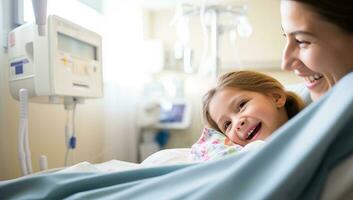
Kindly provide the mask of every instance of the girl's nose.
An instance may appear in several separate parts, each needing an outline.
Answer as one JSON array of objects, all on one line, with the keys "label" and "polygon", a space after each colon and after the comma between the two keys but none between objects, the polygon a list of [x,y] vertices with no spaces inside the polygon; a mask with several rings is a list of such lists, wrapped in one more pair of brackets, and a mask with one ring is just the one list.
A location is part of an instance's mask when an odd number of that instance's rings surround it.
[{"label": "girl's nose", "polygon": [[240,118],[236,125],[236,129],[237,131],[241,131],[246,124],[246,122],[245,118],[241,118],[241,120]]}]

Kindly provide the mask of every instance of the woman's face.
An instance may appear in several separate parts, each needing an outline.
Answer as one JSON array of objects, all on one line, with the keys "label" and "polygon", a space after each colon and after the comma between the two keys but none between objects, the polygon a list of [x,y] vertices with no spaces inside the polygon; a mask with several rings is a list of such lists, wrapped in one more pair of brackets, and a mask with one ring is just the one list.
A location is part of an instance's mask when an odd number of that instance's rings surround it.
[{"label": "woman's face", "polygon": [[282,69],[287,70],[294,71],[298,76],[303,77],[309,90],[317,97],[321,96],[328,88],[336,83],[342,77],[353,70],[353,34],[349,34],[333,24],[326,21],[308,6],[302,3],[290,0],[281,0],[281,13],[282,27],[287,41],[283,52],[282,65]]},{"label": "woman's face", "polygon": [[243,146],[255,140],[263,140],[265,139],[284,123],[288,120],[288,118],[284,106],[286,100],[284,95],[277,94],[272,96],[269,94],[268,96],[261,93],[243,90],[231,87],[227,87],[216,93],[210,102],[209,109],[210,116],[217,125],[221,132],[225,134],[231,140],[235,143]]}]

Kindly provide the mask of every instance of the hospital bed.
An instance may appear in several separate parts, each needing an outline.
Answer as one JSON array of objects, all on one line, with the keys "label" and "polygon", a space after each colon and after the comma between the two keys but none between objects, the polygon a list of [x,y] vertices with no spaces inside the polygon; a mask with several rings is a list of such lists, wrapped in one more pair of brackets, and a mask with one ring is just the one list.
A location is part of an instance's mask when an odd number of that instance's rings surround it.
[{"label": "hospital bed", "polygon": [[[339,81],[334,88],[318,101],[310,105],[273,134],[262,148],[243,154],[237,154],[213,161],[201,163],[187,163],[157,166],[151,166],[108,173],[87,172],[83,173],[54,173],[25,177],[0,183],[0,199],[96,199],[100,198],[111,199],[252,199],[349,199],[352,194],[352,170],[353,160],[351,156],[353,152],[353,89],[353,74],[349,74]],[[343,176],[346,180],[340,181]]]}]

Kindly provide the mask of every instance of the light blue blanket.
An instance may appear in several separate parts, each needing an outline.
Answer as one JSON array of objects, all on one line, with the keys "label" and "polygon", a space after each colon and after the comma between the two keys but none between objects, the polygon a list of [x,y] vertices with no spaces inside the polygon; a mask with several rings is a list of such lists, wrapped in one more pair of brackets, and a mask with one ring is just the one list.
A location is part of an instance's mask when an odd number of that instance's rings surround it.
[{"label": "light blue blanket", "polygon": [[338,162],[353,153],[353,74],[351,73],[343,78],[333,89],[317,102],[312,104],[274,133],[263,148],[243,154],[239,154],[215,161],[199,164],[179,165],[141,169],[123,172],[105,174],[99,173],[53,174],[21,178],[0,184],[0,199],[95,199],[99,198],[112,199],[224,199],[248,199],[252,200],[263,199],[318,199],[328,171]]}]

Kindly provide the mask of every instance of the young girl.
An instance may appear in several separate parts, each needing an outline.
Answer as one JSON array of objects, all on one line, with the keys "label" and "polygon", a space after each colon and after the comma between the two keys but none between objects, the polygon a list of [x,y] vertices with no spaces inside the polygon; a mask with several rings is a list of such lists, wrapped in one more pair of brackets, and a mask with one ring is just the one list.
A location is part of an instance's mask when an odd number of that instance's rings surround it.
[{"label": "young girl", "polygon": [[252,71],[235,71],[220,76],[216,87],[208,91],[203,98],[203,116],[206,122],[206,126],[201,137],[197,143],[192,146],[191,155],[191,159],[195,161],[203,161],[216,158],[242,150],[244,146],[257,140],[264,140],[269,136],[277,129],[300,111],[304,107],[304,103],[297,95],[292,92],[285,90],[282,84],[275,79],[264,74]]}]

